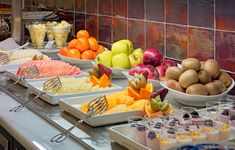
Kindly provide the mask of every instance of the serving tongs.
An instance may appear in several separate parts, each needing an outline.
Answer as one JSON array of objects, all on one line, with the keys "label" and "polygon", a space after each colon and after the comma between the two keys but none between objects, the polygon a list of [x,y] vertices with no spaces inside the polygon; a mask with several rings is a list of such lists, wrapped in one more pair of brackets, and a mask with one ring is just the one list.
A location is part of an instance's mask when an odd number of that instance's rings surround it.
[{"label": "serving tongs", "polygon": [[6,91],[8,89],[15,85],[21,81],[27,79],[25,78],[32,79],[38,76],[39,74],[39,73],[38,69],[36,65],[33,66],[29,67],[28,67],[22,70],[22,76],[18,78],[15,82],[6,87],[5,88]]},{"label": "serving tongs", "polygon": [[0,65],[3,65],[9,62],[9,58],[7,54],[3,52],[0,52]]},{"label": "serving tongs", "polygon": [[11,110],[10,108],[10,112],[17,112],[21,110],[23,108],[29,103],[41,96],[47,93],[47,92],[52,94],[56,94],[58,91],[62,86],[61,82],[59,78],[60,77],[58,77],[50,79],[45,82],[44,82],[43,86],[43,90],[39,93],[33,98],[27,101],[22,104],[12,108]]},{"label": "serving tongs", "polygon": [[89,101],[88,107],[88,111],[85,115],[83,119],[79,120],[71,127],[63,132],[58,134],[53,137],[52,137],[50,141],[53,142],[59,143],[65,140],[74,128],[78,126],[79,124],[84,122],[84,121],[90,117],[91,117],[97,114],[101,114],[105,111],[107,110],[108,106],[107,100],[105,96],[101,96],[103,97],[99,97],[95,99],[90,102]]}]

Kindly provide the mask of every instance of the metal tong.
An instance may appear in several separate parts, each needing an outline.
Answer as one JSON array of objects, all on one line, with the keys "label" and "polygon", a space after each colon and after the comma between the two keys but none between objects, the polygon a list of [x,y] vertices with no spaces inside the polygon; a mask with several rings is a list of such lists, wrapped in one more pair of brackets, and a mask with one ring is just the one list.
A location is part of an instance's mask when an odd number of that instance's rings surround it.
[{"label": "metal tong", "polygon": [[96,114],[100,114],[107,110],[108,106],[107,100],[105,96],[101,96],[103,97],[99,97],[95,99],[90,102],[89,101],[88,107],[88,111],[83,119],[82,119],[78,121],[71,127],[63,132],[58,134],[53,137],[52,137],[50,141],[53,142],[59,143],[65,140],[74,128],[78,126],[79,124],[84,122],[84,120],[88,119],[90,117],[95,115]]},{"label": "metal tong", "polygon": [[22,76],[20,78],[10,85],[6,87],[5,88],[6,91],[8,89],[15,85],[21,81],[26,79],[27,78],[31,79],[36,77],[40,74],[39,73],[38,69],[36,65],[33,66],[29,67],[28,67],[22,70]]},{"label": "metal tong", "polygon": [[59,78],[60,77],[55,77],[57,78],[53,78],[46,81],[43,85],[43,90],[39,93],[33,98],[27,101],[22,104],[12,108],[11,110],[10,108],[10,112],[17,112],[19,111],[27,105],[27,104],[41,96],[47,93],[48,92],[54,94],[58,92],[58,91],[62,86],[61,82]]},{"label": "metal tong", "polygon": [[7,54],[3,52],[0,52],[0,65],[3,65],[9,62],[9,58]]}]

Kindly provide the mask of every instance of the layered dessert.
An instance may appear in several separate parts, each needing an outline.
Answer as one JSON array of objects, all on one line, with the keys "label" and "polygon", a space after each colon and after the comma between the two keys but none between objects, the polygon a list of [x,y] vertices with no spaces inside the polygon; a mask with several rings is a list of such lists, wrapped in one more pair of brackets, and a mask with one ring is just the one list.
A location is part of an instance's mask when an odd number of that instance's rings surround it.
[{"label": "layered dessert", "polygon": [[220,141],[229,140],[230,135],[230,131],[231,129],[229,125],[227,124],[222,124],[221,126],[220,124],[219,131],[219,139]]},{"label": "layered dessert", "polygon": [[185,144],[190,143],[194,140],[193,139],[191,136],[187,135],[178,135],[176,138],[177,142],[180,144]]},{"label": "layered dessert", "polygon": [[155,124],[151,125],[150,129],[147,129],[146,132],[146,143],[147,147],[153,150],[160,150],[160,132],[162,131],[163,127],[163,126],[162,122],[156,122],[158,123],[153,123]]},{"label": "layered dessert", "polygon": [[224,109],[222,113],[219,114],[219,117],[220,121],[225,123],[229,122],[230,118],[229,111],[229,109]]},{"label": "layered dessert", "polygon": [[173,138],[161,138],[160,141],[160,149],[163,150],[164,150],[177,146],[177,140]]},{"label": "layered dessert", "polygon": [[193,142],[199,142],[197,143],[204,142],[205,142],[206,138],[206,134],[205,134],[200,131],[191,131],[189,135],[193,138]]}]

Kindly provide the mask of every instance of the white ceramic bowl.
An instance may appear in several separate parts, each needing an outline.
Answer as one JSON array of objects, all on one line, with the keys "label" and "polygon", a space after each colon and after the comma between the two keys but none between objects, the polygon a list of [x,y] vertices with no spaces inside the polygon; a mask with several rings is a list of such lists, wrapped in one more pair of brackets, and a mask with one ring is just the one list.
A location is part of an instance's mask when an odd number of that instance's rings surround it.
[{"label": "white ceramic bowl", "polygon": [[162,82],[160,83],[161,85],[162,86],[168,89],[169,90],[169,94],[171,94],[179,103],[190,106],[205,106],[205,102],[210,101],[218,100],[219,99],[230,91],[234,86],[234,80],[232,80],[232,82],[230,86],[228,87],[226,91],[220,94],[207,96],[199,95],[192,95],[188,94],[178,91],[175,90],[168,87],[167,88],[167,84],[166,82]]},{"label": "white ceramic bowl", "polygon": [[[160,82],[162,82],[158,80],[148,79],[148,82],[153,84],[155,90],[162,88],[161,87]],[[122,72],[126,77],[127,78],[133,78],[134,76],[129,75],[129,71],[124,71]]]},{"label": "white ceramic bowl", "polygon": [[61,55],[58,53],[57,54],[60,58],[61,60],[66,62],[72,65],[75,65],[82,68],[92,67],[92,64],[93,60],[85,60],[72,58]]}]

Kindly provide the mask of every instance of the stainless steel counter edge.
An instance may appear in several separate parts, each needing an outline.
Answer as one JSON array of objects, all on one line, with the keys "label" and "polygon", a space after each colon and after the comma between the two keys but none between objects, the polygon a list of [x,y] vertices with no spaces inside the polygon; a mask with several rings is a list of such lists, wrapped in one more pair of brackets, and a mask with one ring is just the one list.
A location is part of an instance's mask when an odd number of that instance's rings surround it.
[{"label": "stainless steel counter edge", "polygon": [[47,150],[54,149],[69,149],[82,149],[87,149],[84,147],[76,141],[71,138],[68,139],[62,143],[58,144],[52,143],[50,142],[50,138],[61,131],[56,128],[46,121],[34,113],[32,112],[27,108],[24,109],[16,114],[12,112],[9,112],[9,109],[14,106],[21,104],[17,102],[12,98],[3,92],[0,96],[0,125],[4,128],[19,142],[27,149],[49,149]]}]

